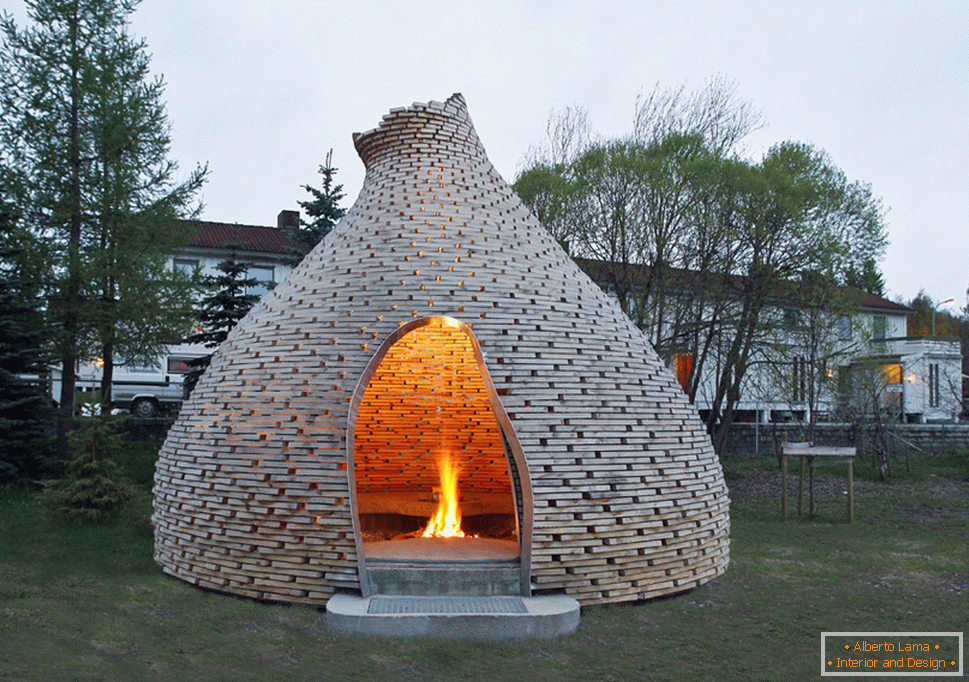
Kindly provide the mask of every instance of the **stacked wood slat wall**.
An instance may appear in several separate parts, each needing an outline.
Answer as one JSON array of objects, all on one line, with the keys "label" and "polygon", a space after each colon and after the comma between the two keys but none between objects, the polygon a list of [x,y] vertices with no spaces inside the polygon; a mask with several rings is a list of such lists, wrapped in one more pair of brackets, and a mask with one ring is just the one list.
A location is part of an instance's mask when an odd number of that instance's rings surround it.
[{"label": "stacked wood slat wall", "polygon": [[583,274],[527,210],[488,161],[459,94],[442,103],[419,104],[387,114],[379,128],[354,138],[368,172],[359,198],[335,230],[231,332],[174,425],[159,455],[155,487],[156,559],[167,573],[202,586],[257,598],[322,605],[337,589],[359,589],[348,467],[348,411],[360,379],[380,345],[401,325],[430,316],[450,316],[473,328],[492,381],[527,462],[533,514],[530,575],[538,590],[563,590],[585,604],[636,600],[690,589],[724,572],[728,563],[729,503],[720,465],[693,407],[642,335],[610,299]]}]

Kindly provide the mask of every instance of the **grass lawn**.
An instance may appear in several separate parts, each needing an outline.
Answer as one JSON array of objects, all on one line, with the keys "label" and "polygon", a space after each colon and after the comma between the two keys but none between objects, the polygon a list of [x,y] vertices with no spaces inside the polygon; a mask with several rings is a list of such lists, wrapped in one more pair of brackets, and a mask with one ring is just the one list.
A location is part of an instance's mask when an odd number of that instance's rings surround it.
[{"label": "grass lawn", "polygon": [[640,604],[584,608],[577,632],[554,640],[491,643],[341,636],[327,630],[324,613],[315,609],[264,604],[199,590],[164,575],[152,560],[149,484],[153,447],[136,444],[122,462],[141,489],[136,503],[123,520],[108,527],[60,527],[51,524],[35,495],[9,490],[0,495],[0,680],[233,680],[515,680],[563,682],[573,680],[819,680],[821,631],[966,631],[969,620],[969,454],[919,456],[911,473],[883,483],[858,463],[855,524],[845,524],[844,474],[831,467],[818,477],[818,516],[812,520],[796,518],[796,478],[791,477],[794,512],[785,524],[779,522],[779,470],[770,458],[729,460],[725,464],[732,497],[731,563],[727,574],[690,593]]}]

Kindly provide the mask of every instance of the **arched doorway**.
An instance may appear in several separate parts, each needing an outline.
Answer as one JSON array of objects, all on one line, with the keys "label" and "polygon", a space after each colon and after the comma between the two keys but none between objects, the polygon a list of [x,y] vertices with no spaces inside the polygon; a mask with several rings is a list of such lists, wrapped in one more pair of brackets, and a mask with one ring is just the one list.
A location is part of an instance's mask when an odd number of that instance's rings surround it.
[{"label": "arched doorway", "polygon": [[[470,328],[452,317],[427,317],[402,326],[382,344],[359,381],[350,406],[348,429],[348,470],[361,584],[364,597],[374,590],[373,569],[378,562],[403,562],[444,565],[494,561],[514,562],[518,568],[519,590],[527,594],[530,585],[531,493],[523,453],[489,375],[480,348]],[[444,507],[450,493],[442,471],[456,470],[455,500],[463,538],[427,538],[429,519]]]}]

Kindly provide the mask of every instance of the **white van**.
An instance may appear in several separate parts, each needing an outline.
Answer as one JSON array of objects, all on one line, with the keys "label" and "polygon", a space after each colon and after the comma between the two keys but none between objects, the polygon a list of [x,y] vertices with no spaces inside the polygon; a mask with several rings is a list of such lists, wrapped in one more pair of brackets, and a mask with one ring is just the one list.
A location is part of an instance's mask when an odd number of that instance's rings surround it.
[{"label": "white van", "polygon": [[[183,378],[192,368],[187,364],[197,356],[191,355],[168,355],[163,358],[164,366],[139,366],[119,365],[114,368],[112,384],[112,403],[115,407],[129,411],[137,418],[151,418],[159,416],[167,411],[177,410],[184,398]],[[83,364],[79,369],[77,377],[77,388],[78,392],[94,394],[100,389],[101,367],[97,362]],[[52,397],[57,400],[60,394],[61,369],[57,367],[52,369]]]}]

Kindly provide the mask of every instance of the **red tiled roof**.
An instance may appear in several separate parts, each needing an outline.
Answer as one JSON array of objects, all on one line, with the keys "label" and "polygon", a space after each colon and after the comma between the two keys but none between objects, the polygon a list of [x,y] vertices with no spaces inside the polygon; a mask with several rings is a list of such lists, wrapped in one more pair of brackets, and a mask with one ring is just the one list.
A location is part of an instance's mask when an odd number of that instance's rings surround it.
[{"label": "red tiled roof", "polygon": [[915,310],[909,307],[899,303],[893,302],[883,297],[868,293],[862,292],[861,297],[861,307],[865,308],[887,310],[907,315],[915,314]]},{"label": "red tiled roof", "polygon": [[235,248],[241,251],[277,254],[291,254],[295,251],[304,253],[309,250],[306,245],[295,242],[282,230],[278,228],[202,221],[185,221],[192,230],[197,230],[189,245],[198,248],[213,248],[220,249]]}]

